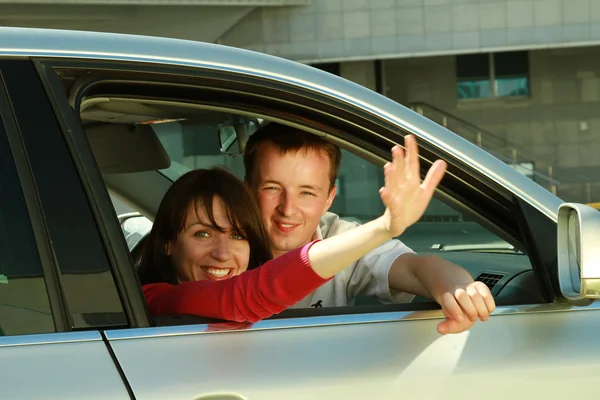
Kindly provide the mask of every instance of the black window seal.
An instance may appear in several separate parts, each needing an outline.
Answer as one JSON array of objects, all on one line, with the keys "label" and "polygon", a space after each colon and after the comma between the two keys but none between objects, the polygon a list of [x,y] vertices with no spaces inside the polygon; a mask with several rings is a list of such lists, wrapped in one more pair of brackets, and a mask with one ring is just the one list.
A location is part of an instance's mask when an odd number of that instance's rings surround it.
[{"label": "black window seal", "polygon": [[[517,199],[518,206],[517,213],[519,220],[523,222],[521,226],[523,238],[526,243],[529,250],[529,256],[532,261],[533,271],[542,283],[541,288],[542,294],[547,301],[554,302],[563,297],[558,282],[558,271],[557,260],[558,256],[557,235],[557,224],[552,221],[548,218],[535,210],[532,206],[521,199]],[[546,266],[544,268],[535,268],[540,265]]]},{"label": "black window seal", "polygon": [[91,149],[80,124],[77,112],[70,107],[61,81],[54,69],[49,63],[34,61],[34,65],[39,75],[57,119],[72,156],[85,190],[109,259],[114,277],[124,310],[131,327],[140,328],[152,326],[142,291],[129,254],[126,243],[114,214],[113,207],[101,174],[97,166]]},{"label": "black window seal", "polygon": [[29,216],[41,263],[49,303],[56,332],[66,332],[71,331],[72,322],[70,314],[67,309],[65,295],[62,289],[61,276],[56,257],[49,236],[48,228],[46,223],[33,175],[29,165],[29,161],[19,129],[15,121],[15,116],[8,96],[3,74],[0,68],[0,115],[7,137],[15,164]]}]

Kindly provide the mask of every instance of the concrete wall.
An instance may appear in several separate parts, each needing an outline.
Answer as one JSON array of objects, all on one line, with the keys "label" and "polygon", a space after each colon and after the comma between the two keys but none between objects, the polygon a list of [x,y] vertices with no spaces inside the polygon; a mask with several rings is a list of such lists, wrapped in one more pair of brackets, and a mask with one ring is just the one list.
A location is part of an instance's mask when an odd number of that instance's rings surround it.
[{"label": "concrete wall", "polygon": [[455,56],[389,60],[384,61],[383,68],[386,82],[385,93],[391,98],[406,105],[415,102],[426,102],[477,125],[516,144],[520,152],[531,156],[545,173],[549,165],[560,166],[553,169],[554,176],[564,183],[559,187],[558,194],[570,200],[588,201],[588,190],[592,201],[600,201],[600,188],[597,183],[587,187],[566,182],[581,182],[578,173],[600,182],[600,47],[586,47],[535,51],[530,52],[530,97],[517,98],[469,100],[458,100],[456,95]]},{"label": "concrete wall", "polygon": [[166,4],[165,0],[127,0],[107,2],[95,1],[47,1],[36,4],[32,1],[18,2],[0,1],[0,24],[6,26],[22,26],[105,31],[173,37],[214,42],[251,49],[305,62],[343,61],[462,53],[517,48],[546,48],[600,44],[600,0],[382,0],[246,1],[201,1],[194,3],[203,5],[182,5],[174,0],[169,7],[147,4]]},{"label": "concrete wall", "polygon": [[117,5],[111,4],[89,5],[17,4],[9,5],[0,3],[0,25],[7,26],[110,32],[168,37],[210,42],[216,42],[220,36],[248,14],[254,8],[247,6],[162,6],[147,6],[138,1],[138,5]]},{"label": "concrete wall", "polygon": [[600,0],[340,0],[315,0],[313,6],[281,8],[257,8],[219,39],[222,43],[249,48],[292,59],[308,62],[335,60],[390,58],[484,51],[512,48],[542,48],[600,43]]}]

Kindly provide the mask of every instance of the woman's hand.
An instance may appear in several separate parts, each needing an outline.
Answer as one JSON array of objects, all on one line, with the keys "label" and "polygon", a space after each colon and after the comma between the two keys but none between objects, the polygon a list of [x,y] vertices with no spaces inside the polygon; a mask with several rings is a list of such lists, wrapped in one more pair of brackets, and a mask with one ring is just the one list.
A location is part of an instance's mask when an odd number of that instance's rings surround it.
[{"label": "woman's hand", "polygon": [[419,220],[427,207],[437,186],[443,177],[446,170],[446,163],[439,159],[432,165],[423,181],[421,183],[420,174],[418,148],[415,137],[408,134],[405,138],[405,144],[406,152],[401,146],[395,146],[392,150],[392,162],[384,165],[385,186],[378,191],[386,209],[383,219],[386,228],[389,232],[391,237],[396,237],[403,233],[405,229]]}]

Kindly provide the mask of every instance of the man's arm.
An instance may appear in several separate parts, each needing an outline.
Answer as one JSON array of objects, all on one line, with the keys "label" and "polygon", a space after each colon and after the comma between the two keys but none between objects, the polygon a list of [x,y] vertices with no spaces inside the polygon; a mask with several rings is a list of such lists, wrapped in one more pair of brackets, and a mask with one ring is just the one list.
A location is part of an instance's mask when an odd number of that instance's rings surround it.
[{"label": "man's arm", "polygon": [[447,319],[438,325],[438,332],[442,334],[463,332],[471,327],[479,319],[486,322],[489,315],[495,308],[495,302],[488,287],[483,282],[475,282],[469,273],[459,266],[434,255],[419,255],[407,253],[396,258],[389,271],[389,285],[391,289],[415,294],[434,299],[441,307]]}]

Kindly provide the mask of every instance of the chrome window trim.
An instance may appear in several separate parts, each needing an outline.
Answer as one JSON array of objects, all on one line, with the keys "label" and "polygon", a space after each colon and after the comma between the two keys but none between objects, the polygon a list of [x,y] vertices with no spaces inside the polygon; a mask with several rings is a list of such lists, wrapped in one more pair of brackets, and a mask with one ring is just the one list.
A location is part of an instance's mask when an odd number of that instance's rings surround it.
[{"label": "chrome window trim", "polygon": [[40,334],[6,336],[0,337],[0,347],[7,347],[22,346],[37,345],[52,344],[67,343],[84,342],[103,341],[100,332],[96,331],[83,331],[81,332],[67,332]]},{"label": "chrome window trim", "polygon": [[[244,323],[239,323],[240,327],[230,327],[231,323],[202,324],[130,329],[123,329],[106,331],[105,334],[108,340],[125,340],[203,334],[217,334],[223,332],[270,330],[342,325],[407,321],[413,320],[442,319],[443,315],[440,309],[423,311],[387,312],[363,314],[350,314],[331,316],[322,316],[298,318],[263,320],[248,326]],[[498,307],[492,314],[492,318],[501,315],[530,314],[564,312],[596,311],[600,310],[600,302],[595,302],[588,306],[577,306],[567,303],[554,303],[527,305],[507,306]],[[212,331],[207,330],[212,327]]]},{"label": "chrome window trim", "polygon": [[[151,64],[201,68],[257,77],[316,92],[351,106],[363,109],[387,121],[415,134],[421,139],[436,147],[441,149],[471,165],[551,219],[556,222],[560,199],[501,161],[491,156],[487,152],[450,131],[389,99],[357,84],[316,69],[280,58],[245,50],[192,41],[130,35],[5,27],[0,29],[0,55],[15,57],[32,57],[110,60]],[[60,49],[54,47],[59,43]]]}]

